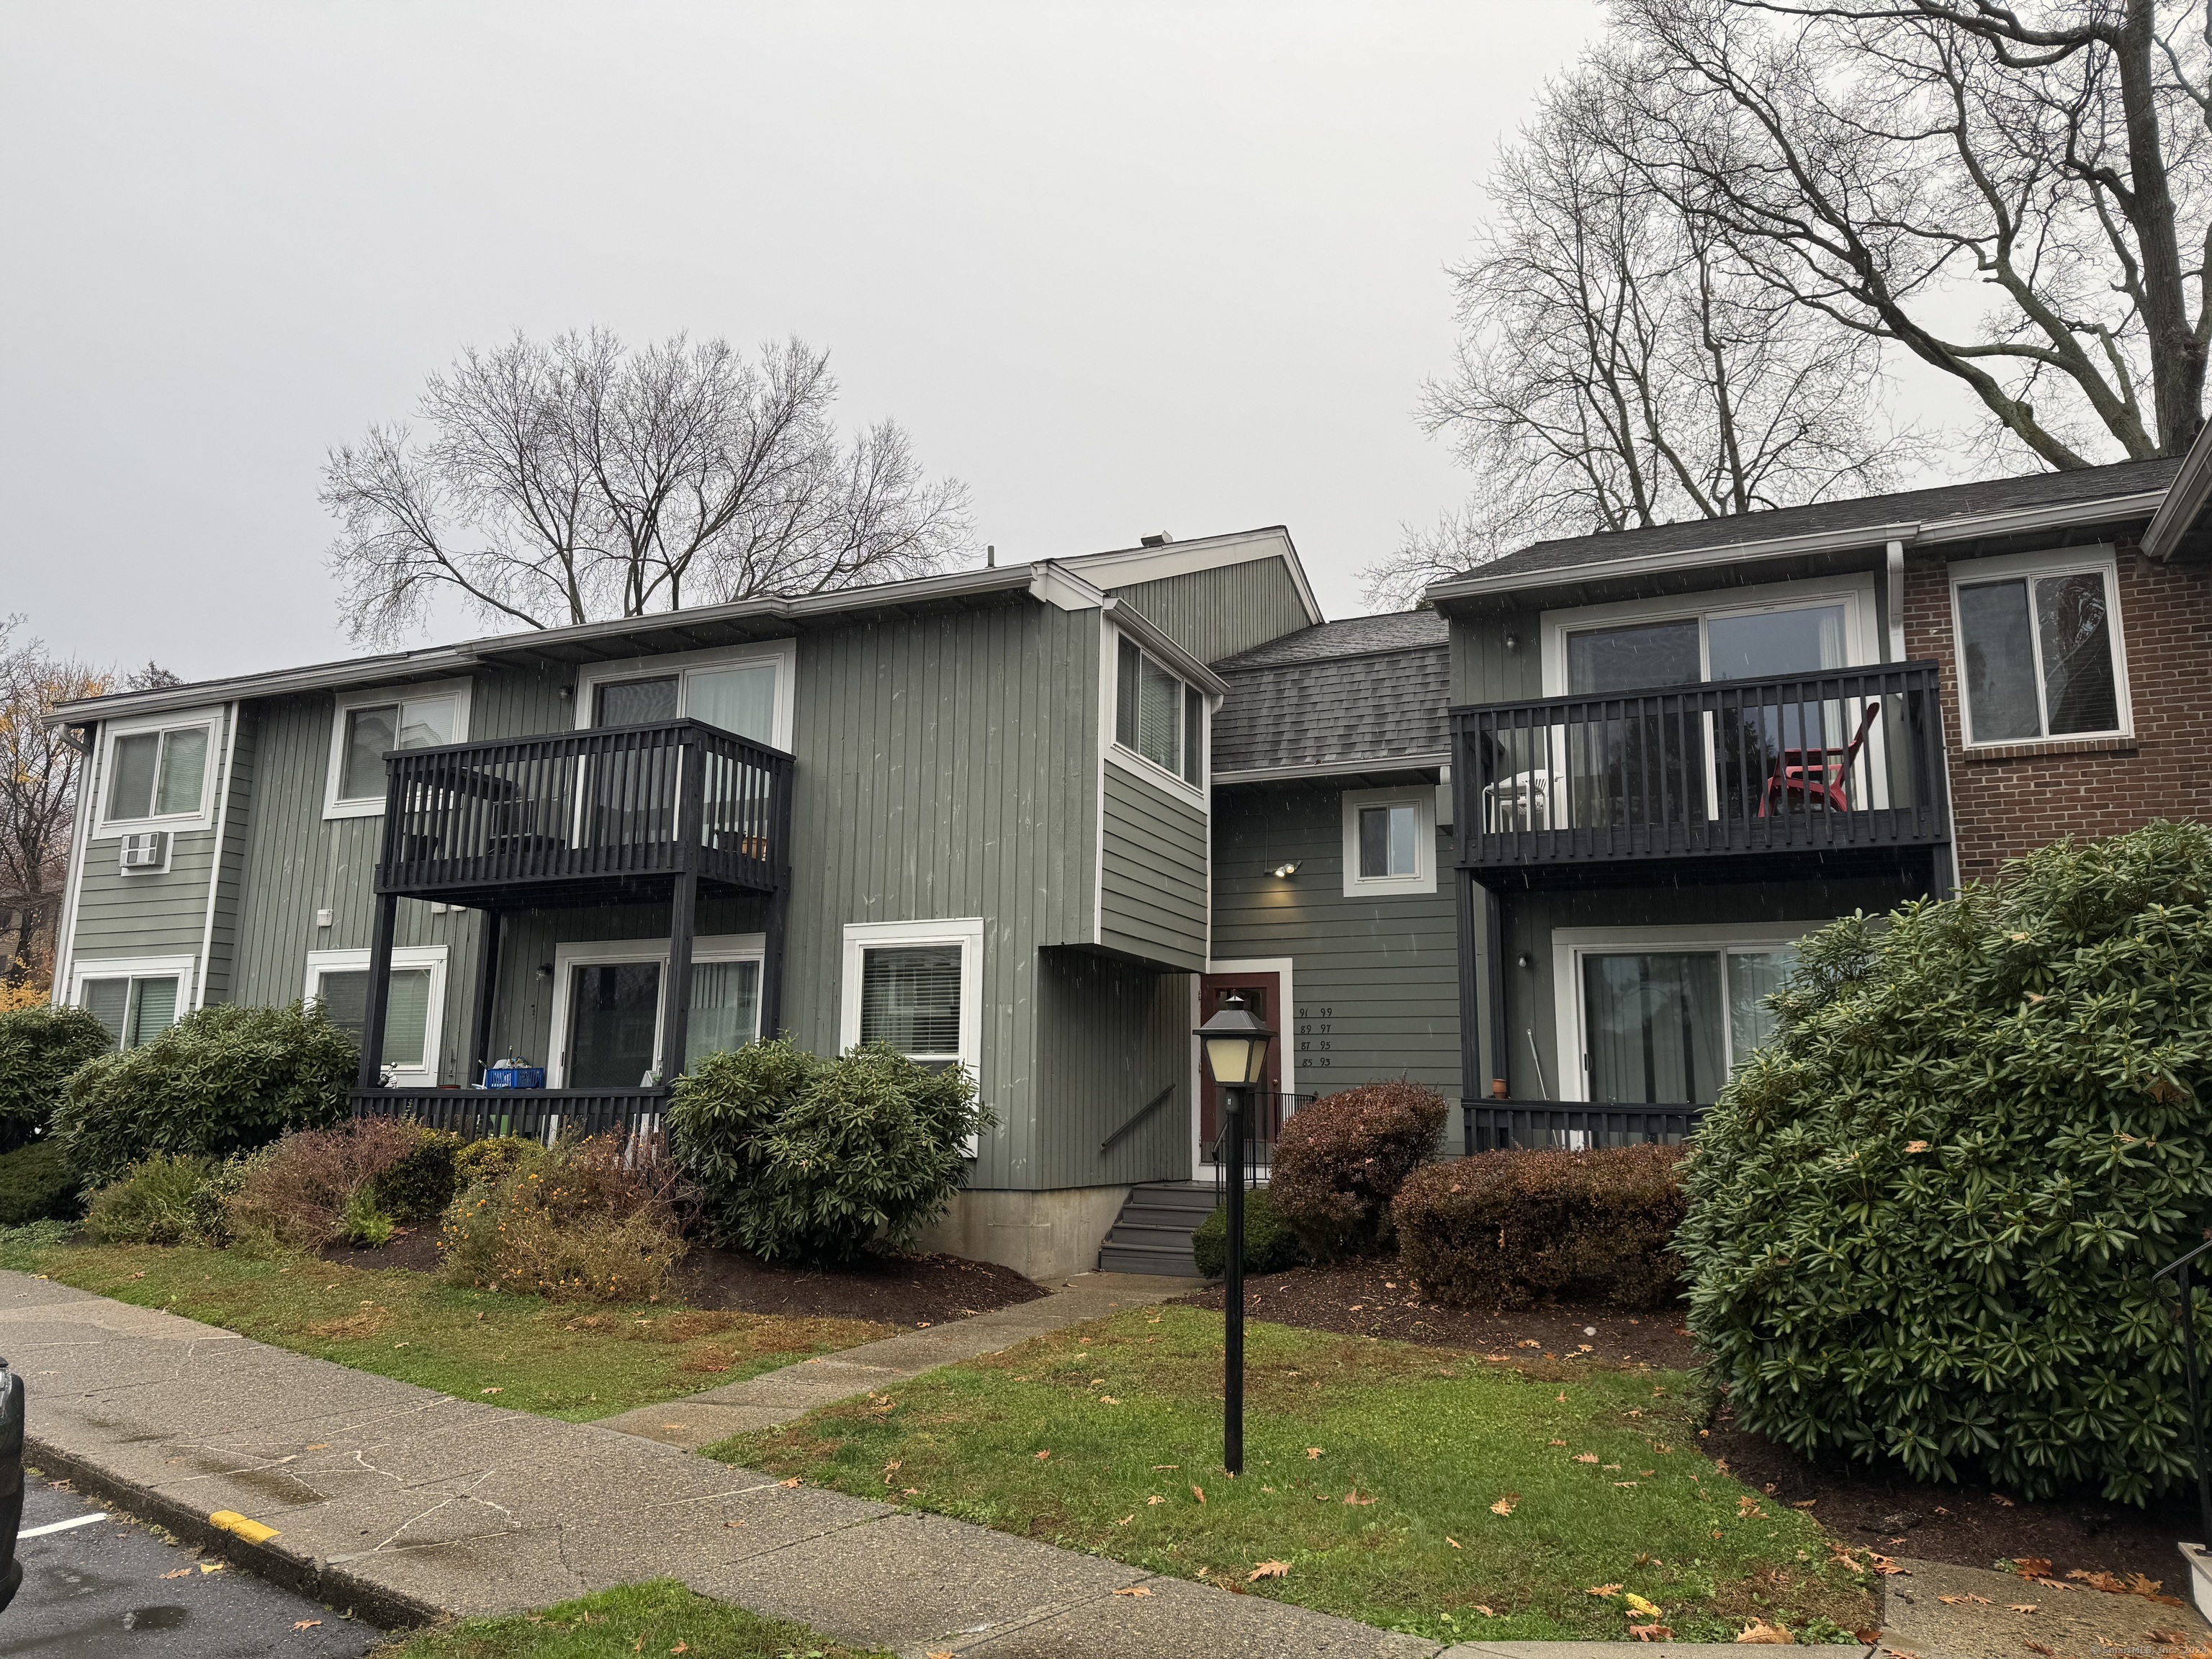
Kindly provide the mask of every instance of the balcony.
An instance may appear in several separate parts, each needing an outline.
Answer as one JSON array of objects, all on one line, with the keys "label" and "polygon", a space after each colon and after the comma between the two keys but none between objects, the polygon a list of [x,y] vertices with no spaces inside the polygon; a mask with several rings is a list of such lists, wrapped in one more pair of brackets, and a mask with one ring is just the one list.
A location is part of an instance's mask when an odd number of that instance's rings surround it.
[{"label": "balcony", "polygon": [[1930,849],[1949,840],[1937,665],[1912,663],[1454,708],[1452,712],[1456,861],[1479,880],[1493,883],[1509,874],[1530,886],[1629,878],[1628,866],[1655,875],[1653,866],[1700,866],[1718,874],[1720,860],[1736,860],[1746,873],[1814,865],[1834,872],[1895,866],[1905,849]]},{"label": "balcony", "polygon": [[793,763],[791,756],[690,719],[654,724],[397,751],[387,757],[388,788],[377,891],[487,908],[592,903],[666,892],[675,877],[694,875],[707,890],[775,893],[787,864]]}]

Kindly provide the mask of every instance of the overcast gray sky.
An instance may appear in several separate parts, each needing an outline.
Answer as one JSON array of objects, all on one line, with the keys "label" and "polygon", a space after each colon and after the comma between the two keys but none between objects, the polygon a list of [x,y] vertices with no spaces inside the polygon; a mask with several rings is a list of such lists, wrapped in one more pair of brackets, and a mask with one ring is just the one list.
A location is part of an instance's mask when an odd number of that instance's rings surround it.
[{"label": "overcast gray sky", "polygon": [[[1443,367],[1453,337],[1447,264],[1467,249],[1492,149],[1598,23],[1586,0],[1112,4],[46,4],[6,0],[0,27],[0,598],[55,647],[99,662],[158,659],[192,678],[346,655],[322,561],[332,527],[314,500],[324,451],[410,409],[424,378],[468,343],[600,324],[639,341],[683,329],[747,343],[793,331],[833,350],[845,423],[895,416],[929,468],[969,483],[980,535],[1011,560],[1121,546],[1155,529],[1185,536],[1286,522],[1331,616],[1359,612],[1358,568],[1465,493],[1466,481],[1410,416],[1422,376]],[[484,631],[457,613],[439,634]]]}]

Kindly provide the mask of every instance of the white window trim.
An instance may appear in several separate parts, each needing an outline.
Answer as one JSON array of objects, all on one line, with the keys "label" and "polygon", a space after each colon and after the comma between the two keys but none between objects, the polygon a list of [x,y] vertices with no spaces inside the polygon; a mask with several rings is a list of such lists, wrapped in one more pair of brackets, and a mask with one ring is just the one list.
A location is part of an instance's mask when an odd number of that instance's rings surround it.
[{"label": "white window trim", "polygon": [[[398,1066],[387,1060],[384,1066],[398,1085],[421,1086],[436,1084],[441,1069],[448,946],[438,945],[392,948],[391,965],[393,969],[429,969],[430,978],[424,1030],[424,1063],[418,1066]],[[343,950],[315,950],[307,953],[303,996],[311,1000],[319,996],[321,976],[327,972],[366,971],[371,967],[371,952],[367,949]]]},{"label": "white window trim", "polygon": [[[1582,958],[1588,955],[1704,951],[1717,953],[1792,945],[1828,923],[1820,921],[1784,922],[1714,923],[1553,929],[1552,938],[1559,1100],[1589,1102],[1590,1088],[1582,987]],[[1567,1092],[1571,1075],[1573,1092]]]},{"label": "white window trim", "polygon": [[[981,1098],[984,1090],[981,1040],[984,924],[981,917],[846,924],[842,931],[839,1052],[848,1051],[861,1040],[862,951],[870,946],[957,944],[962,947],[961,1006],[958,1055]],[[970,1134],[964,1144],[964,1155],[973,1159],[980,1155],[980,1136]]]},{"label": "white window trim", "polygon": [[574,719],[576,730],[590,729],[597,687],[608,683],[678,676],[679,679],[679,714],[688,711],[688,676],[690,672],[772,662],[777,668],[770,746],[788,752],[792,750],[794,717],[797,643],[795,639],[781,639],[719,648],[661,654],[591,664],[579,670],[574,699]]},{"label": "white window trim", "polygon": [[175,1018],[180,1020],[193,1009],[198,962],[192,955],[78,960],[70,965],[69,1002],[71,1006],[84,1007],[84,983],[94,979],[175,977],[179,982]]},{"label": "white window trim", "polygon": [[455,698],[454,743],[469,741],[472,680],[464,678],[447,681],[394,685],[338,692],[336,696],[326,775],[323,817],[325,820],[363,817],[381,817],[385,807],[385,792],[357,799],[340,800],[348,714],[355,708],[448,696]]},{"label": "white window trim", "polygon": [[[662,969],[664,993],[672,951],[672,940],[665,939],[569,942],[555,945],[550,1046],[545,1065],[549,1088],[564,1087],[569,1056],[570,986],[575,967],[628,963],[658,963]],[[692,955],[693,963],[750,961],[765,963],[765,934],[695,936]],[[656,1005],[653,1069],[665,1076],[665,994]]]},{"label": "white window trim", "polygon": [[[222,744],[222,705],[218,705],[104,723],[100,732],[97,775],[92,779],[95,817],[88,840],[113,840],[125,834],[152,830],[167,830],[177,834],[206,830],[213,827],[215,776]],[[208,732],[199,807],[195,812],[124,819],[107,817],[107,801],[112,774],[112,750],[118,737],[188,728],[204,726]]]},{"label": "white window trim", "polygon": [[[1954,670],[1958,688],[1960,738],[1967,750],[2063,744],[2100,738],[2133,737],[2132,712],[2114,547],[2103,544],[1956,562],[1948,566]],[[2030,621],[2032,648],[2035,652],[2039,720],[2047,724],[2046,687],[2042,681],[2039,633],[2036,629],[2032,585],[2033,578],[2079,573],[2099,573],[2104,580],[2118,726],[2107,731],[1975,741],[1972,737],[1972,714],[1965,675],[1963,634],[1959,597],[1963,586],[2023,577],[2030,579]]]},{"label": "white window trim", "polygon": [[1701,680],[1711,678],[1710,648],[1703,620],[1713,617],[1802,608],[1823,603],[1842,603],[1845,607],[1845,668],[1871,666],[1881,662],[1873,574],[1857,577],[1772,583],[1675,596],[1656,597],[1545,611],[1540,617],[1544,694],[1547,698],[1569,696],[1566,635],[1597,629],[1698,617]]},{"label": "white window trim", "polygon": [[[1437,890],[1437,787],[1430,784],[1416,784],[1397,787],[1343,791],[1341,796],[1342,830],[1342,892],[1348,898],[1407,894],[1434,894]],[[1358,813],[1363,807],[1410,805],[1415,810],[1415,870],[1413,875],[1368,878],[1358,873]]]},{"label": "white window trim", "polygon": [[[1219,700],[1200,687],[1195,687],[1169,664],[1146,648],[1142,641],[1108,622],[1102,622],[1101,714],[1100,740],[1103,757],[1126,772],[1157,787],[1163,788],[1203,811],[1208,810],[1211,775],[1211,728]],[[1202,703],[1200,738],[1200,783],[1194,786],[1178,771],[1170,771],[1118,740],[1118,661],[1120,643],[1124,637],[1183,687],[1186,698],[1194,691],[1199,692]]]}]

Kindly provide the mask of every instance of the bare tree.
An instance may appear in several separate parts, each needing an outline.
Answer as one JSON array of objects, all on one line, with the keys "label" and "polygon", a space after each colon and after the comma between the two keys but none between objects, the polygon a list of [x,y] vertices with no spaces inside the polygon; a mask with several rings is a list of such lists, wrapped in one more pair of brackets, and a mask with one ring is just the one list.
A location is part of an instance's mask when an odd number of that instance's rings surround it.
[{"label": "bare tree", "polygon": [[82,763],[71,733],[46,723],[58,704],[108,690],[111,678],[80,665],[53,659],[37,640],[9,643],[22,617],[0,617],[0,984],[40,992],[52,972],[53,932],[65,878]]},{"label": "bare tree", "polygon": [[1463,338],[1453,373],[1427,386],[1421,415],[1430,430],[1448,434],[1480,483],[1475,499],[1430,530],[1408,529],[1398,550],[1365,572],[1370,600],[1408,602],[1425,583],[1541,536],[1625,529],[1688,517],[1720,517],[1883,485],[1907,442],[1876,418],[1879,344],[1820,314],[1788,304],[1742,262],[1678,180],[1659,180],[1624,143],[1623,125],[1636,118],[1635,64],[1602,52],[1547,91],[1536,118],[1502,152],[1489,185],[1493,210],[1473,259],[1455,272]]},{"label": "bare tree", "polygon": [[[1638,116],[1622,148],[1658,185],[1683,193],[1780,298],[1886,344],[1893,342],[1960,383],[1995,416],[1996,429],[2057,469],[2181,452],[2201,428],[2208,335],[2208,161],[2212,161],[2212,52],[2203,0],[1614,0],[1617,37],[1640,64]],[[1978,325],[1963,314],[1962,291],[1985,296]]]},{"label": "bare tree", "polygon": [[807,593],[933,572],[967,546],[966,491],[957,481],[925,479],[902,428],[886,420],[844,441],[829,418],[836,390],[825,355],[796,340],[764,348],[755,362],[719,338],[695,343],[682,336],[634,351],[603,331],[538,343],[520,335],[489,352],[466,351],[447,374],[431,377],[420,404],[421,440],[405,425],[373,426],[362,444],[331,452],[321,499],[343,526],[330,556],[349,629],[356,640],[389,641],[419,626],[440,594],[460,594],[486,619],[544,628],[769,594]]}]

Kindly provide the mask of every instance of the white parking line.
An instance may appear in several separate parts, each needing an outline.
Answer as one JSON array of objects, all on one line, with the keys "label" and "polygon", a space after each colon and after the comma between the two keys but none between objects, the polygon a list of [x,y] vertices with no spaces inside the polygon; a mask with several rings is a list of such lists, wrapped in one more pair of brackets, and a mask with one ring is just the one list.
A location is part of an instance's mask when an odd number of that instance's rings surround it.
[{"label": "white parking line", "polygon": [[107,1512],[96,1512],[18,1531],[18,1541],[100,1522],[108,1518]]}]

